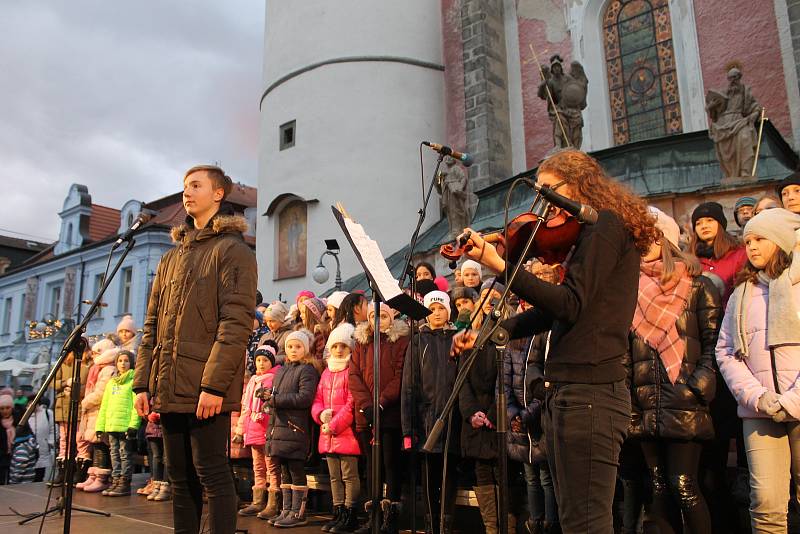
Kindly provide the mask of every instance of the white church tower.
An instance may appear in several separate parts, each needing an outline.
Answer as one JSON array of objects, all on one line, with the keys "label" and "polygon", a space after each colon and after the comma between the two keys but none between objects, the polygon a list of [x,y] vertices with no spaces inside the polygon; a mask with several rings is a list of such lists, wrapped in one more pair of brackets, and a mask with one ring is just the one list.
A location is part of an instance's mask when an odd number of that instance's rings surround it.
[{"label": "white church tower", "polygon": [[[280,295],[292,304],[297,291],[308,288],[318,293],[332,286],[336,265],[326,258],[331,280],[321,286],[310,277],[326,247],[323,240],[337,238],[341,247],[342,279],[358,273],[360,269],[329,209],[339,200],[388,255],[408,243],[421,205],[419,143],[424,140],[446,143],[441,13],[439,3],[426,0],[375,3],[367,0],[308,0],[293,2],[267,0],[263,89],[260,101],[261,130],[258,193],[257,249],[259,270],[259,287],[268,301]],[[434,191],[425,227],[439,220],[438,199]],[[425,149],[426,181],[430,178],[436,156]]]}]

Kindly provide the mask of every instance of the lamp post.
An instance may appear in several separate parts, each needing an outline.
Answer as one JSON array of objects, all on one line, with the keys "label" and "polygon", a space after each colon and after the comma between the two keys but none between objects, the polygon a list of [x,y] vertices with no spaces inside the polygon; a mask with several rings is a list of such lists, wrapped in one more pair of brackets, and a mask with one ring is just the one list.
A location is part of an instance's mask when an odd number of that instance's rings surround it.
[{"label": "lamp post", "polygon": [[338,243],[335,239],[325,239],[326,249],[320,257],[318,264],[311,274],[314,281],[320,284],[323,284],[329,280],[329,272],[323,263],[323,258],[329,255],[333,257],[336,263],[335,287],[336,291],[341,290],[342,283],[341,278],[340,262],[338,256],[340,249]]}]

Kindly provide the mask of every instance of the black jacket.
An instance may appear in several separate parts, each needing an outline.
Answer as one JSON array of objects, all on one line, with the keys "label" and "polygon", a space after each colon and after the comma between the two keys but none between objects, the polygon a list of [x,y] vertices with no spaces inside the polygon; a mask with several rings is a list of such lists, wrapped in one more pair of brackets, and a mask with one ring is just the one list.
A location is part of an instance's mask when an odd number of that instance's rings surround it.
[{"label": "black jacket", "polygon": [[315,398],[319,375],[312,365],[287,361],[276,374],[273,380],[273,395],[267,403],[271,410],[266,452],[268,456],[274,456],[282,459],[299,460],[307,460],[312,442],[311,425],[311,407]]},{"label": "black jacket", "polygon": [[[451,342],[456,330],[450,324],[442,329],[431,330],[426,324],[419,328],[419,351],[417,348],[418,336],[413,333],[405,357],[403,368],[401,396],[401,425],[404,436],[414,436],[415,446],[424,442],[452,392],[458,367],[456,359],[450,357]],[[452,424],[449,452],[459,452],[460,415],[456,406],[452,413]],[[439,441],[431,452],[439,453],[443,451],[443,445],[448,430],[446,425]],[[411,409],[416,402],[416,410]],[[412,376],[412,365],[415,371]]]},{"label": "black jacket", "polygon": [[[516,461],[528,463],[537,463],[545,460],[544,450],[540,443],[542,439],[541,412],[544,394],[544,357],[548,333],[543,333],[531,338],[525,338],[511,341],[508,345],[504,360],[504,383],[506,392],[509,427],[507,437],[509,458]],[[517,417],[521,418],[522,432],[511,431],[510,423]]]},{"label": "black jacket", "polygon": [[[535,307],[508,320],[503,324],[513,338],[527,337],[552,329],[551,348],[546,364],[545,374],[550,382],[602,384],[625,380],[626,374],[623,359],[628,347],[628,334],[636,305],[640,258],[632,237],[618,217],[610,211],[601,210],[596,225],[584,225],[577,240],[573,254],[569,262],[565,281],[559,286],[540,280],[532,274],[521,269],[510,289],[521,298]],[[505,272],[499,278],[505,281]]]},{"label": "black jacket", "polygon": [[478,355],[459,394],[459,406],[462,417],[461,444],[462,456],[470,458],[487,460],[497,458],[497,441],[495,429],[491,429],[485,426],[474,429],[470,423],[470,419],[478,410],[484,413],[496,429],[497,422],[496,381],[496,349],[489,343]]},{"label": "black jacket", "polygon": [[709,405],[715,395],[716,381],[714,362],[716,341],[722,313],[719,295],[710,280],[702,275],[693,279],[685,310],[676,322],[677,331],[686,343],[685,355],[676,384],[671,383],[658,353],[632,331],[630,335],[632,421],[629,436],[641,438],[664,438],[686,440],[707,440],[714,437],[714,429],[709,409]]}]

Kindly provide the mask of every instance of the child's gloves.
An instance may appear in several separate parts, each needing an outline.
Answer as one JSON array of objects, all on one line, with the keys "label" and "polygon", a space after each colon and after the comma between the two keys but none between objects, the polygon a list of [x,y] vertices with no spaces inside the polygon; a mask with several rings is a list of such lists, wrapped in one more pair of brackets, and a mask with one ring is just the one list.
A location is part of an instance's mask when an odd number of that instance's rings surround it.
[{"label": "child's gloves", "polygon": [[131,440],[136,439],[137,435],[137,429],[131,427],[127,429],[126,435],[127,439]]},{"label": "child's gloves", "polygon": [[326,409],[321,412],[320,416],[320,420],[324,423],[329,423],[332,418],[333,414],[333,413],[332,409]]}]

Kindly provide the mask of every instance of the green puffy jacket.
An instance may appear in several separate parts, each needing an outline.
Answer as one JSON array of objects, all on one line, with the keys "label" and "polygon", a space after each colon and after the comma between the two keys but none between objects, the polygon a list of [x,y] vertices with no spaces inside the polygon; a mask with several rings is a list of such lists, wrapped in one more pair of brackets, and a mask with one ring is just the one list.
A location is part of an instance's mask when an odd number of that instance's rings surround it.
[{"label": "green puffy jacket", "polygon": [[125,432],[130,428],[138,429],[141,420],[134,408],[134,395],[132,387],[134,374],[134,370],[130,369],[122,375],[114,376],[108,383],[105,388],[101,405],[96,421],[95,432]]}]

